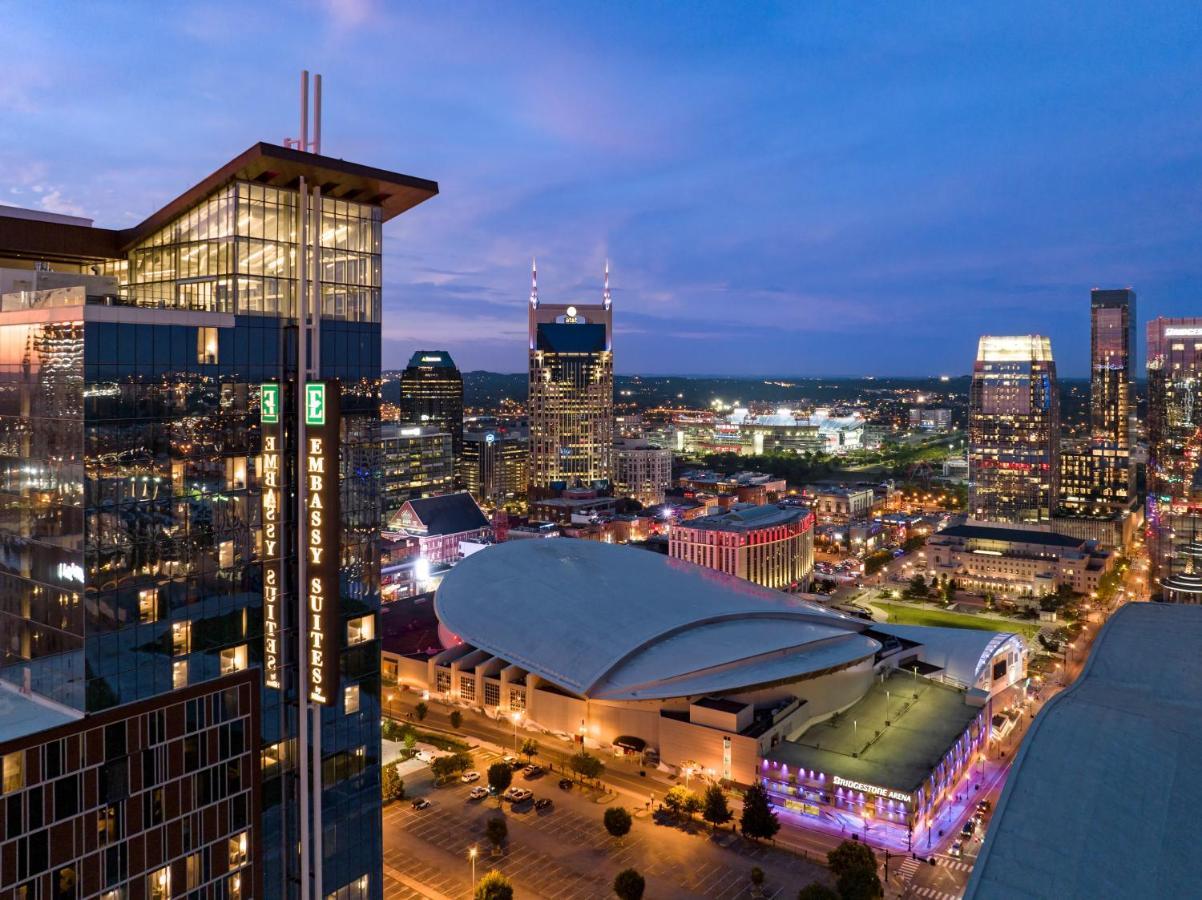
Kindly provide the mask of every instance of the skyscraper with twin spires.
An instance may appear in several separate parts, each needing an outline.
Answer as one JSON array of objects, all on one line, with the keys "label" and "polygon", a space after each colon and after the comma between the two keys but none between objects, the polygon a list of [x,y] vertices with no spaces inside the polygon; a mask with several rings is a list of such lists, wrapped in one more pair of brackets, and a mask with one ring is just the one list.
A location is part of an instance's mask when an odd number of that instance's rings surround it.
[{"label": "skyscraper with twin spires", "polygon": [[530,486],[532,494],[578,483],[586,485],[612,479],[613,432],[614,428],[613,391],[612,307],[607,263],[601,304],[546,304],[539,300],[536,266],[532,267],[532,285],[529,303],[529,362]]}]

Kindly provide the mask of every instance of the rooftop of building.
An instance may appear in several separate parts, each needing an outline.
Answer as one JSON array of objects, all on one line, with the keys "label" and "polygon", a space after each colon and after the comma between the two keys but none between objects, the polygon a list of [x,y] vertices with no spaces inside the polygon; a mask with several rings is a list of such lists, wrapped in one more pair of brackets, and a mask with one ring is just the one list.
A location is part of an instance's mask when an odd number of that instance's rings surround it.
[{"label": "rooftop of building", "polygon": [[428,437],[433,437],[441,434],[449,436],[449,432],[444,429],[434,425],[421,425],[401,422],[383,421],[381,425],[381,439],[386,440],[403,438]]},{"label": "rooftop of building", "polygon": [[572,692],[599,699],[658,699],[726,692],[787,681],[872,657],[881,644],[860,634],[867,623],[715,571],[635,549],[582,540],[512,541],[486,548],[459,563],[438,588],[436,606],[441,623],[465,643],[483,649]]},{"label": "rooftop of building", "polygon": [[1043,707],[1022,743],[991,822],[965,895],[972,900],[1047,897],[1127,898],[1132,896],[1181,897],[1197,895],[1199,852],[1190,823],[1202,800],[1202,700],[1202,606],[1140,603],[1122,606],[1101,631],[1080,678]]},{"label": "rooftop of building", "polygon": [[25,694],[6,682],[0,682],[0,744],[61,725],[79,718],[81,714],[36,695]]},{"label": "rooftop of building", "polygon": [[980,712],[980,708],[967,704],[964,691],[908,673],[895,672],[883,682],[877,681],[858,702],[837,716],[809,728],[798,740],[781,742],[766,756],[769,760],[793,769],[804,768],[909,793],[917,790],[953,744]]},{"label": "rooftop of building", "polygon": [[1000,525],[971,523],[951,526],[937,533],[934,537],[944,536],[963,538],[969,540],[989,540],[1013,543],[1024,543],[1037,544],[1053,547],[1080,549],[1086,544],[1086,540],[1057,533],[1009,527]]},{"label": "rooftop of building", "polygon": [[413,353],[408,364],[408,368],[430,368],[458,370],[449,352],[441,350],[418,350]]},{"label": "rooftop of building", "polygon": [[292,189],[303,176],[308,184],[320,187],[324,197],[357,201],[379,207],[385,222],[439,193],[436,182],[260,141],[210,174],[135,226],[120,230],[97,228],[78,222],[0,212],[0,256],[49,261],[85,262],[122,258],[133,247],[230,182],[238,180]]},{"label": "rooftop of building", "polygon": [[453,493],[409,500],[402,507],[398,518],[403,528],[406,509],[410,509],[427,536],[451,535],[488,527],[489,521],[470,494],[466,490]]},{"label": "rooftop of building", "polygon": [[683,527],[714,531],[745,532],[763,528],[792,524],[803,521],[812,515],[809,509],[804,507],[783,507],[773,504],[757,506],[749,504],[737,504],[730,509],[724,512],[695,519],[683,523]]}]

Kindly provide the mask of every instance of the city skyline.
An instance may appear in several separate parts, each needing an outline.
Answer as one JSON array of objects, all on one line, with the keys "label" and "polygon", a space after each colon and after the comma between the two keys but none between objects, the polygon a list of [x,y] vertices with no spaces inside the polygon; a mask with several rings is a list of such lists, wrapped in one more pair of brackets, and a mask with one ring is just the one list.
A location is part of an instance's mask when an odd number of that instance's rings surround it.
[{"label": "city skyline", "polygon": [[[539,257],[545,298],[552,303],[595,303],[606,257],[612,258],[618,373],[834,376],[967,374],[979,334],[1039,333],[1051,337],[1063,377],[1085,377],[1089,356],[1082,299],[1092,287],[1137,289],[1143,318],[1189,315],[1201,272],[1187,249],[1202,235],[1191,210],[1188,172],[1196,168],[1199,59],[1189,40],[1198,27],[1184,4],[1145,18],[1104,5],[1064,13],[1040,8],[1038,32],[997,11],[828,13],[810,10],[712,8],[687,19],[650,8],[577,7],[531,13],[478,7],[470,17],[362,3],[310,6],[277,30],[266,50],[257,37],[271,12],[212,3],[170,20],[68,5],[34,12],[5,3],[5,23],[28,54],[10,66],[0,97],[0,116],[23,124],[0,135],[0,161],[12,174],[0,203],[87,215],[106,227],[126,227],[255,139],[278,142],[295,131],[295,71],[304,65],[326,74],[326,146],[333,153],[437,176],[444,194],[408,222],[389,227],[384,266],[383,366],[397,369],[420,346],[447,348],[465,370],[522,371],[522,315],[530,256]],[[404,54],[361,54],[359,45],[370,32],[396,35]],[[117,70],[111,61],[137,52],[148,68]],[[65,54],[75,63],[52,73],[36,61]],[[732,340],[756,352],[718,355]]]}]

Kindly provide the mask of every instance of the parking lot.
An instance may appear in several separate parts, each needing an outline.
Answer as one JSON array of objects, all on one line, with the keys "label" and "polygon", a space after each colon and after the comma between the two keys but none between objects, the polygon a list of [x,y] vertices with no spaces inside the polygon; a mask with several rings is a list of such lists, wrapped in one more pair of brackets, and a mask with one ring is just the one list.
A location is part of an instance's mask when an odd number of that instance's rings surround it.
[{"label": "parking lot", "polygon": [[[700,822],[694,835],[677,828],[655,825],[645,811],[639,811],[630,834],[618,841],[607,834],[601,821],[606,805],[579,787],[564,792],[556,786],[560,775],[549,773],[528,782],[515,772],[514,784],[532,789],[536,797],[550,797],[554,807],[536,812],[530,803],[498,808],[496,799],[468,801],[469,786],[457,783],[441,789],[415,785],[409,796],[426,796],[432,804],[424,810],[414,810],[408,800],[390,805],[384,813],[385,897],[389,899],[414,897],[457,898],[471,897],[470,847],[478,847],[477,877],[494,867],[513,879],[518,896],[571,899],[612,897],[612,879],[622,868],[635,867],[647,880],[647,896],[722,898],[726,900],[751,896],[750,869],[758,864],[767,875],[763,897],[793,897],[801,886],[817,878],[828,878],[826,870],[784,851],[743,841],[727,832],[712,840]],[[494,858],[484,832],[487,820],[502,814],[510,833],[503,854]],[[483,773],[496,757],[478,752],[476,768]]]}]

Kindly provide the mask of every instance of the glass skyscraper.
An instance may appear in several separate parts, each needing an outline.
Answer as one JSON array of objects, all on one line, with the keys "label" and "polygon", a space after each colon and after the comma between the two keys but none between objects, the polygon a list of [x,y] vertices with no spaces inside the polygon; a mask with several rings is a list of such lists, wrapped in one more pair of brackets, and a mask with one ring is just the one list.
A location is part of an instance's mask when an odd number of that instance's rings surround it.
[{"label": "glass skyscraper", "polygon": [[551,305],[539,302],[536,278],[532,286],[529,311],[529,375],[530,481],[533,494],[544,493],[556,486],[584,485],[613,479],[613,440],[614,432],[612,315],[607,273],[603,304]]},{"label": "glass skyscraper", "polygon": [[1133,372],[1136,354],[1136,295],[1131,289],[1109,290],[1094,289],[1091,293],[1091,452],[1094,484],[1093,499],[1097,512],[1121,512],[1129,509],[1135,495],[1135,473],[1131,458],[1133,415]]},{"label": "glass skyscraper", "polygon": [[1060,417],[1058,392],[1050,339],[1036,335],[1022,336],[981,336],[970,389],[969,425],[970,515],[976,519],[1001,522],[1033,523],[1049,521],[1059,497],[1058,470]]},{"label": "glass skyscraper", "polygon": [[1202,603],[1202,417],[1202,317],[1170,319],[1158,317],[1147,324],[1148,425],[1147,518],[1152,585],[1159,586],[1160,599],[1176,602]]},{"label": "glass skyscraper", "polygon": [[[295,458],[299,178],[321,188],[319,291],[322,377],[341,383],[341,460],[340,683],[337,702],[321,709],[323,892],[344,899],[380,897],[379,652],[375,623],[379,605],[381,224],[438,192],[435,183],[291,149],[259,143],[132,229],[117,231],[35,214],[0,218],[0,537],[0,677],[90,716],[263,665],[263,581],[261,384],[284,385],[285,467]],[[281,898],[299,893],[298,836],[296,584],[284,578],[282,689],[259,686],[258,754],[263,894]],[[285,533],[293,531],[293,512],[284,515]]]},{"label": "glass skyscraper", "polygon": [[450,435],[453,467],[457,484],[462,481],[459,471],[462,462],[464,405],[464,388],[461,374],[448,352],[421,350],[414,353],[400,377],[400,406],[402,422],[425,427],[434,427]]}]

